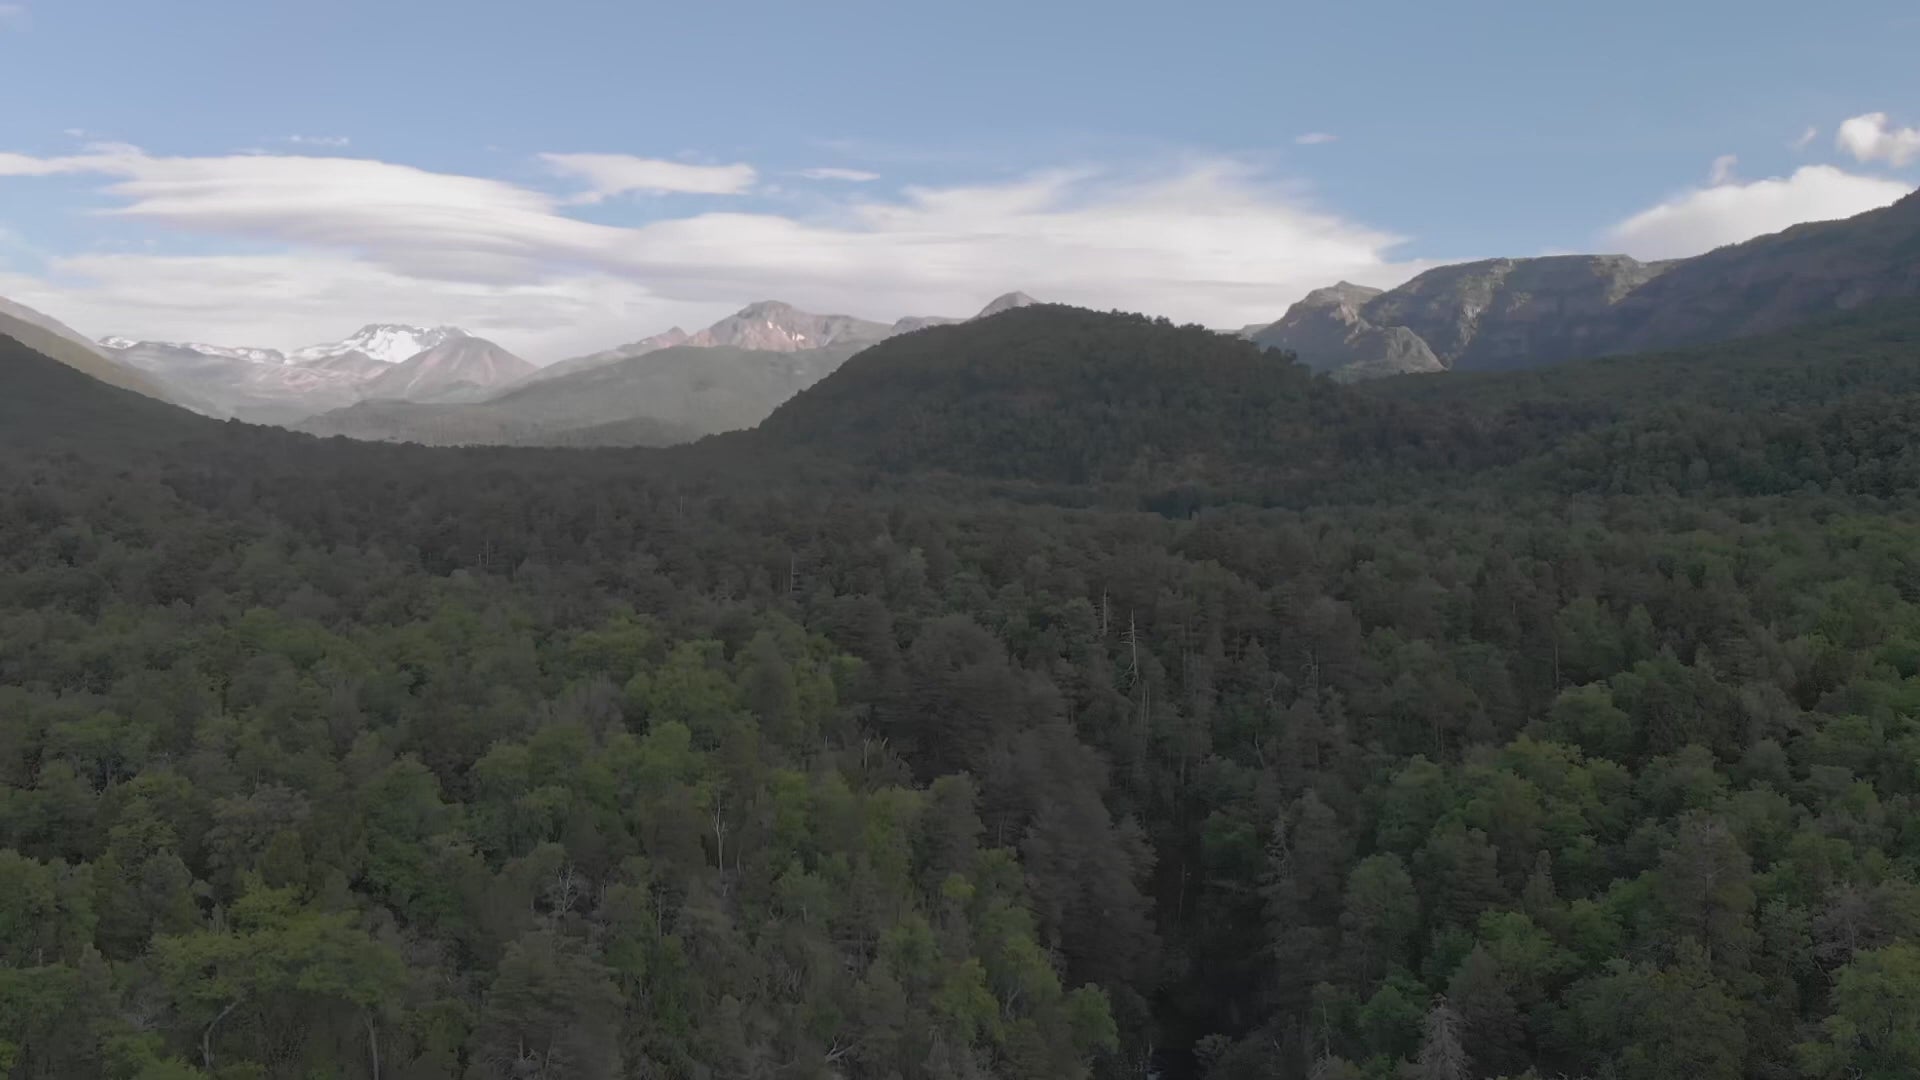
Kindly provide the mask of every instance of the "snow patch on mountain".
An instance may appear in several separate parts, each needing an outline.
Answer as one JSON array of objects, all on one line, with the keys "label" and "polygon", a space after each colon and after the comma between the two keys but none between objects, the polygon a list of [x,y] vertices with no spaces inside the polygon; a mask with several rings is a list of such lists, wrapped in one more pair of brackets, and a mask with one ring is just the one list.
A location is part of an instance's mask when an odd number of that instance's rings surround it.
[{"label": "snow patch on mountain", "polygon": [[294,351],[290,356],[293,363],[307,363],[329,359],[351,352],[357,352],[388,364],[398,364],[447,342],[468,337],[466,331],[450,326],[428,328],[396,324],[369,324],[342,341],[305,347]]},{"label": "snow patch on mountain", "polygon": [[100,339],[99,344],[107,349],[123,352],[141,348],[187,351],[204,356],[280,366],[291,363],[286,355],[275,349],[215,346],[201,343],[140,341],[117,336]]}]

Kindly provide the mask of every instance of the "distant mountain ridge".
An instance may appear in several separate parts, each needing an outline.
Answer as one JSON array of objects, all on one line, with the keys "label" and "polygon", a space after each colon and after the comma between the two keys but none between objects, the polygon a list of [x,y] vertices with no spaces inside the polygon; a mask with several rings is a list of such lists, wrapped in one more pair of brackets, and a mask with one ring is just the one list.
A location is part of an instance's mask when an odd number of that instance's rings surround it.
[{"label": "distant mountain ridge", "polygon": [[430,401],[466,387],[481,392],[505,386],[524,378],[537,370],[533,365],[491,341],[462,334],[452,336],[375,376],[360,387],[361,397],[368,399],[392,399]]},{"label": "distant mountain ridge", "polygon": [[883,339],[891,333],[889,325],[845,315],[815,315],[778,301],[760,301],[692,336],[684,344],[694,347],[728,347],[769,352],[791,352],[853,342],[873,343]]},{"label": "distant mountain ridge", "polygon": [[110,336],[99,340],[99,345],[109,350],[124,351],[142,347],[182,351],[219,358],[242,360],[254,363],[283,365],[291,362],[287,356],[279,350],[267,348],[228,347],[182,342],[136,341],[122,337]]},{"label": "distant mountain ridge", "polygon": [[341,341],[310,346],[295,350],[289,357],[293,363],[309,363],[356,352],[389,364],[397,364],[452,339],[468,336],[466,332],[458,327],[444,326],[430,328],[400,324],[368,324]]},{"label": "distant mountain ridge", "polygon": [[818,349],[785,352],[682,345],[605,363],[550,379],[528,379],[479,401],[457,404],[426,402],[403,403],[368,400],[309,419],[297,426],[304,432],[378,441],[405,441],[439,445],[669,445],[720,432],[751,427],[792,396],[831,373],[865,344],[855,341]]},{"label": "distant mountain ridge", "polygon": [[[677,327],[622,346],[540,368],[458,327],[373,323],[338,341],[291,350],[107,337],[95,344],[71,332],[71,348],[84,349],[104,377],[130,380],[203,414],[380,439],[536,441],[544,437],[605,443],[625,437],[684,440],[759,423],[773,408],[830,372],[854,352],[900,334],[971,321],[956,317],[907,317],[888,324],[847,315],[808,313],[782,301],[758,301],[692,335]],[[613,367],[608,376],[580,382],[543,404],[538,397],[510,397],[515,390],[595,372]],[[981,319],[1035,303],[1026,293],[1012,292],[993,299],[972,319]],[[673,351],[656,365],[618,367],[630,360]],[[572,416],[558,412],[557,401],[571,401]],[[437,408],[409,410],[408,402]],[[592,427],[591,437],[569,434]],[[338,412],[331,420],[303,421]]]},{"label": "distant mountain ridge", "polygon": [[134,341],[122,338],[106,338],[101,343],[118,362],[148,374],[176,392],[182,403],[209,416],[273,423],[294,419],[304,410],[332,408],[356,400],[357,375],[316,365],[289,364],[278,351],[222,348],[194,344]]},{"label": "distant mountain ridge", "polygon": [[[793,352],[844,345],[869,345],[902,334],[936,326],[951,325],[969,321],[963,317],[908,316],[889,325],[845,315],[816,315],[779,301],[759,301],[693,335],[678,327],[614,348],[556,362],[527,377],[527,382],[546,381],[671,348],[735,348],[757,352]],[[980,318],[1036,302],[1024,292],[1010,292],[994,299],[972,318]]]},{"label": "distant mountain ridge", "polygon": [[1920,295],[1920,192],[1884,208],[1841,220],[1806,224],[1688,259],[1646,263],[1621,255],[1583,255],[1487,260],[1435,268],[1392,290],[1364,296],[1346,284],[1315,292],[1293,306],[1280,320],[1247,335],[1259,344],[1295,352],[1305,364],[1344,379],[1440,370],[1487,371],[1539,366],[1575,358],[1704,344],[1773,331],[1879,300]]}]

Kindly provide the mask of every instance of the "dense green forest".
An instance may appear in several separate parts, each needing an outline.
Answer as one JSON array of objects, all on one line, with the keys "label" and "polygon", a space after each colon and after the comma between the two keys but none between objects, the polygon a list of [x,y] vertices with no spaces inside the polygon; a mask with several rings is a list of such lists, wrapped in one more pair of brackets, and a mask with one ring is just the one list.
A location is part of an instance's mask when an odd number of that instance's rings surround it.
[{"label": "dense green forest", "polygon": [[155,409],[0,340],[0,904],[0,1070],[12,1078],[1074,1078],[1896,1078],[1920,1068],[1920,307],[1883,308],[1768,340],[1508,376],[1432,376],[1345,389],[1241,341],[1139,318],[1039,306],[878,345],[750,432],[671,451],[446,450],[322,441]]}]

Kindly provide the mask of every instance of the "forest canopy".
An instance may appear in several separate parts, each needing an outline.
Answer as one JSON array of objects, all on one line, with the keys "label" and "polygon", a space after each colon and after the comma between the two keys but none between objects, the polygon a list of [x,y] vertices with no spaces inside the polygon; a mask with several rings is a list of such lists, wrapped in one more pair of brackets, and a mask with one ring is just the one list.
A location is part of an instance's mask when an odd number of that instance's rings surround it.
[{"label": "forest canopy", "polygon": [[0,814],[0,1071],[13,1078],[886,1077],[1545,1078],[1893,1077],[1920,1074],[1920,725],[1919,313],[1881,308],[1772,339],[1516,375],[1415,377],[1354,389],[1201,329],[1045,306],[900,338],[860,355],[754,432],[671,451],[438,450],[317,440],[160,411],[0,341]]}]

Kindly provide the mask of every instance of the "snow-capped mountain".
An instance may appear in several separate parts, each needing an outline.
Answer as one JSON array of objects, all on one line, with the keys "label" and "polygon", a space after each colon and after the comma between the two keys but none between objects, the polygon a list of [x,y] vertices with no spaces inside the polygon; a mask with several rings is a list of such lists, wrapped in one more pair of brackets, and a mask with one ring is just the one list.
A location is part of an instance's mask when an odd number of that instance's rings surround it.
[{"label": "snow-capped mountain", "polygon": [[468,336],[464,330],[449,326],[427,328],[395,324],[369,324],[342,341],[310,346],[296,350],[289,356],[293,363],[307,363],[324,360],[355,352],[389,364],[397,364],[446,342]]},{"label": "snow-capped mountain", "polygon": [[285,355],[273,349],[220,347],[200,344],[137,341],[123,337],[108,337],[99,343],[105,353],[120,364],[155,377],[191,408],[219,417],[236,417],[263,422],[279,422],[355,401],[358,377],[316,366],[289,363]]},{"label": "snow-capped mountain", "polygon": [[107,349],[122,352],[139,349],[180,353],[190,353],[202,356],[275,365],[284,365],[290,362],[286,355],[275,349],[215,346],[200,343],[137,341],[123,337],[111,336],[100,339],[99,344]]}]

